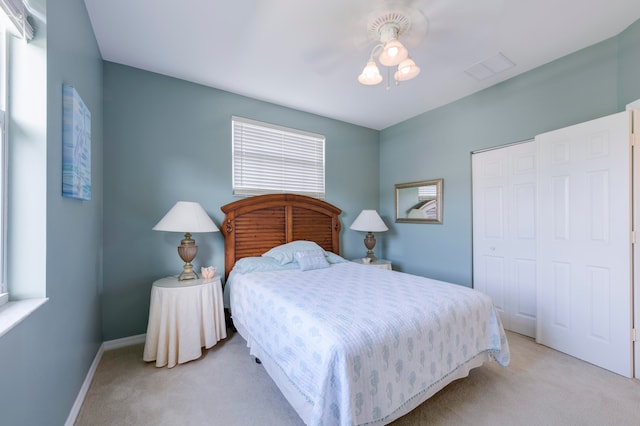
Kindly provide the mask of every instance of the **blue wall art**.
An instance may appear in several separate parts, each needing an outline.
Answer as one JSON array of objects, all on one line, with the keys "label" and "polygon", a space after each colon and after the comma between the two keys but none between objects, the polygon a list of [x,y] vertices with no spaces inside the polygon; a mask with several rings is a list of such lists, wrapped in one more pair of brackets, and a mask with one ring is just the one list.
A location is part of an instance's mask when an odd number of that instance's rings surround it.
[{"label": "blue wall art", "polygon": [[73,86],[69,85],[63,85],[63,182],[62,195],[83,200],[91,200],[91,113]]}]

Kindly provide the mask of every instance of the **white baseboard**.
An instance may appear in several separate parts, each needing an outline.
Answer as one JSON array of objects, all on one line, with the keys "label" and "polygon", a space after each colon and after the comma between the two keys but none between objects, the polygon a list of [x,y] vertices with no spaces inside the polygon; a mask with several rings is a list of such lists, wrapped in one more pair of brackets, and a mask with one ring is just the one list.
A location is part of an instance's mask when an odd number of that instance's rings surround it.
[{"label": "white baseboard", "polygon": [[116,349],[145,342],[146,334],[142,334],[140,335],[132,336],[103,342],[99,348],[93,361],[88,371],[82,386],[66,421],[64,426],[73,426],[76,420],[86,396],[100,361],[105,351]]},{"label": "white baseboard", "polygon": [[124,338],[107,341],[103,342],[104,349],[105,351],[110,350],[116,349],[133,345],[137,344],[144,343],[146,338],[146,334],[141,334],[139,335],[131,336]]}]

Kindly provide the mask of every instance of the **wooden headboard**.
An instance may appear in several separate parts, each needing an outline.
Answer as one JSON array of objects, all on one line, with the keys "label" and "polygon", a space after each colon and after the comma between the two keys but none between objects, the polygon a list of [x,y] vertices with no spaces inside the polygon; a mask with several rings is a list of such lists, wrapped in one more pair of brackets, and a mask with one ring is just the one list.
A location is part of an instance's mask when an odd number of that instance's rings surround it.
[{"label": "wooden headboard", "polygon": [[296,240],[305,240],[314,241],[324,249],[339,255],[340,209],[324,201],[306,196],[291,194],[270,194],[250,197],[236,201],[221,207],[226,216],[221,227],[225,240],[225,274],[227,278],[236,261],[244,257],[259,256],[273,247]]}]

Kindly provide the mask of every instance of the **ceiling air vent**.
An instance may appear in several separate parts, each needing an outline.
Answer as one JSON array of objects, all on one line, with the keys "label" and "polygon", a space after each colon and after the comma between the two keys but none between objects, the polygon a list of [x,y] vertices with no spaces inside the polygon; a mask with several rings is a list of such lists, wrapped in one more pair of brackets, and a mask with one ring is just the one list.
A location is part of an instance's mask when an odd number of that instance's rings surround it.
[{"label": "ceiling air vent", "polygon": [[465,73],[479,81],[483,80],[511,68],[515,66],[515,63],[501,53],[498,54],[475,64],[465,70]]}]

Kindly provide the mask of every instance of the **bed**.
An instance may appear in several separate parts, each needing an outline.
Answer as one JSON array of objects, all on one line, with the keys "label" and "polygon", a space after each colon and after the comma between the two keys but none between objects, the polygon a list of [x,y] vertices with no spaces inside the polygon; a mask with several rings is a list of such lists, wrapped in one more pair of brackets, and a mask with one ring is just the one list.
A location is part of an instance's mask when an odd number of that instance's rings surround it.
[{"label": "bed", "polygon": [[409,412],[452,381],[467,376],[470,370],[492,359],[505,367],[509,361],[508,343],[502,325],[490,299],[485,295],[465,287],[399,272],[380,269],[348,261],[339,256],[340,209],[323,201],[299,195],[277,194],[243,199],[222,207],[225,217],[222,229],[225,239],[225,295],[235,328],[246,341],[251,355],[259,359],[285,397],[307,425],[366,425],[387,424]]}]

